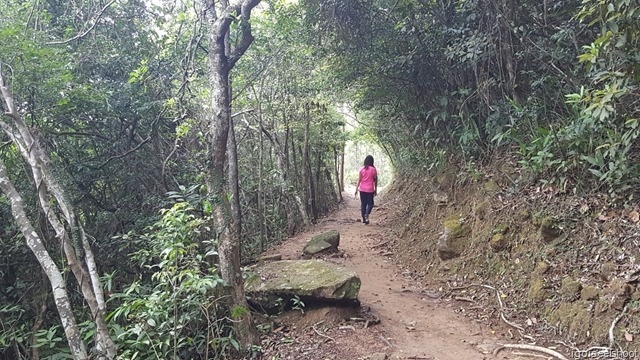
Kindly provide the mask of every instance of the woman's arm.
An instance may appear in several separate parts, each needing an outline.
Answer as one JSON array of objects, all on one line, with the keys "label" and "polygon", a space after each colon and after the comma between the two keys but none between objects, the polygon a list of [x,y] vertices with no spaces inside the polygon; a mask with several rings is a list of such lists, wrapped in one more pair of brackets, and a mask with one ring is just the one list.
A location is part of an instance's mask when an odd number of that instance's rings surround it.
[{"label": "woman's arm", "polygon": [[374,182],[374,196],[377,196],[377,175],[375,175],[373,180]]},{"label": "woman's arm", "polygon": [[358,189],[361,182],[361,175],[359,172],[355,193],[354,195],[357,196],[358,192]]}]

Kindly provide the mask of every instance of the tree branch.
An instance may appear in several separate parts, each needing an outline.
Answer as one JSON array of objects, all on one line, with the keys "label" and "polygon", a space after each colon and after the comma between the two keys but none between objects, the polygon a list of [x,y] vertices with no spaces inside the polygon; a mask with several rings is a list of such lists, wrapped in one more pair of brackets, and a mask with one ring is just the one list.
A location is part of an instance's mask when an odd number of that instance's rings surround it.
[{"label": "tree branch", "polygon": [[104,6],[98,13],[92,25],[85,31],[69,39],[60,41],[47,42],[46,45],[55,45],[66,44],[75,40],[81,39],[90,33],[96,26],[102,16],[106,11],[116,0],[112,0]]},{"label": "tree branch", "polygon": [[244,0],[240,6],[240,25],[242,34],[240,42],[232,51],[228,60],[228,65],[229,69],[233,68],[236,63],[245,52],[254,40],[251,30],[250,17],[252,9],[258,5],[261,0]]}]

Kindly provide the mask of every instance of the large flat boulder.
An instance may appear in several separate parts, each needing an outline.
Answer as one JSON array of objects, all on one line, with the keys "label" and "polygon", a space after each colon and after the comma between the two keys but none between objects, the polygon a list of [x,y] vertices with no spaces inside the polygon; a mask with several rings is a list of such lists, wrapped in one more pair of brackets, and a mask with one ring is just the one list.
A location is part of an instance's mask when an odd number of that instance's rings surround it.
[{"label": "large flat boulder", "polygon": [[281,310],[286,307],[291,299],[297,296],[307,304],[320,303],[339,303],[356,304],[361,282],[359,278],[355,272],[342,268],[334,264],[318,260],[285,260],[258,264],[252,269],[254,273],[244,282],[249,302],[256,306],[269,312]]},{"label": "large flat boulder", "polygon": [[303,253],[307,255],[312,255],[328,250],[334,251],[338,248],[340,240],[340,233],[336,230],[331,230],[315,236],[307,243],[303,249]]}]

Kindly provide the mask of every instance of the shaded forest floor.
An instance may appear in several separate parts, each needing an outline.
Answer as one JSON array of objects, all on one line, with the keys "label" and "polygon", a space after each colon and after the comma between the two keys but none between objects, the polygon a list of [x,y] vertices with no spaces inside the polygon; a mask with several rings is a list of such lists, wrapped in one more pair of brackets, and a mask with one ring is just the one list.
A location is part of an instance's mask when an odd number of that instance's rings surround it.
[{"label": "shaded forest floor", "polygon": [[306,232],[289,239],[266,254],[282,254],[283,259],[297,259],[301,257],[303,247],[311,237],[328,230],[336,229],[341,233],[340,253],[322,255],[324,260],[341,265],[357,272],[362,281],[360,295],[361,309],[326,307],[289,311],[277,317],[271,331],[263,337],[264,359],[385,359],[463,359],[526,359],[522,355],[505,350],[492,354],[498,344],[510,343],[510,329],[496,318],[486,317],[467,317],[465,313],[483,308],[477,302],[463,297],[445,297],[436,289],[429,289],[425,281],[415,281],[413,271],[402,264],[391,246],[397,241],[391,231],[400,219],[391,215],[399,210],[379,199],[372,214],[370,226],[359,223],[359,200],[345,194],[345,200],[338,209]]}]

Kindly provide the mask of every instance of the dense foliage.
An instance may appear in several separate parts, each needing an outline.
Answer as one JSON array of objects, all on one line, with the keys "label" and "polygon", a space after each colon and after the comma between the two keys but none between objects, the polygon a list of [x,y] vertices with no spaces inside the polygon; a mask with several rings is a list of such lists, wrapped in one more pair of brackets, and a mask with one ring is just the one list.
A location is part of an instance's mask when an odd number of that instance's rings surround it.
[{"label": "dense foliage", "polygon": [[[458,162],[468,169],[489,158],[516,154],[522,171],[514,183],[542,180],[578,194],[600,188],[610,193],[612,202],[630,201],[639,190],[638,145],[640,7],[632,0],[437,0],[334,0],[289,2],[284,0],[265,3],[251,20],[255,41],[231,72],[232,111],[230,153],[238,152],[237,176],[233,160],[228,162],[228,198],[240,212],[242,259],[245,263],[273,243],[304,228],[340,202],[349,122],[361,124],[352,138],[377,141],[399,174],[424,173]],[[96,253],[109,307],[108,322],[119,353],[126,358],[219,358],[238,345],[228,325],[234,316],[219,305],[222,282],[216,262],[218,236],[212,211],[221,200],[206,190],[207,170],[210,163],[209,120],[215,116],[209,100],[207,28],[201,1],[9,0],[0,2],[0,70],[31,133],[49,157],[47,164],[70,198]],[[0,358],[64,358],[69,351],[52,302],[49,282],[28,248],[5,193],[0,201]],[[27,214],[56,264],[64,270],[68,260],[39,200],[39,187],[7,130],[3,129],[0,157],[26,206]],[[83,340],[91,345],[96,326],[79,292],[69,292]],[[238,45],[245,24],[233,17],[228,42]],[[355,170],[364,154],[356,144],[346,158]],[[69,289],[77,286],[65,277]],[[378,163],[387,166],[377,152]]]},{"label": "dense foliage", "polygon": [[629,200],[638,189],[638,133],[638,4],[632,1],[576,0],[553,1],[474,0],[470,1],[444,0],[435,1],[338,0],[304,2],[309,27],[317,31],[322,48],[319,52],[329,61],[338,81],[351,92],[358,109],[366,115],[368,122],[400,171],[443,167],[452,157],[468,166],[511,149],[518,153],[527,180],[540,179],[554,183],[568,191],[583,192],[602,187],[615,195],[612,199]]},{"label": "dense foliage", "polygon": [[[220,279],[215,266],[217,236],[211,225],[214,198],[208,197],[204,182],[208,160],[207,123],[209,116],[205,24],[197,2],[91,1],[15,1],[0,3],[0,43],[2,72],[28,125],[48,152],[55,175],[68,192],[90,237],[102,273],[109,309],[108,320],[120,355],[125,358],[216,358],[238,346],[228,325],[233,316],[220,307]],[[276,4],[264,7],[254,25],[256,42],[232,73],[234,122],[239,156],[239,197],[243,220],[241,243],[245,263],[272,243],[301,230],[339,202],[338,182],[341,153],[343,149],[342,120],[332,108],[323,77],[307,46],[296,33],[301,18],[295,9]],[[50,296],[51,288],[12,219],[8,198],[0,196],[0,264],[0,357],[11,359],[68,356],[67,344]],[[58,264],[66,263],[52,232],[36,202],[36,190],[14,146],[5,141],[0,152],[40,234]],[[94,328],[80,296],[71,296],[83,339],[91,344]]]}]

